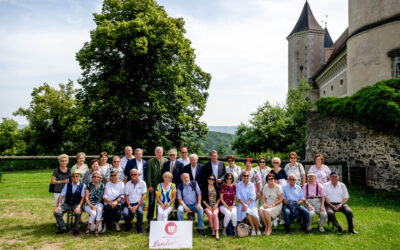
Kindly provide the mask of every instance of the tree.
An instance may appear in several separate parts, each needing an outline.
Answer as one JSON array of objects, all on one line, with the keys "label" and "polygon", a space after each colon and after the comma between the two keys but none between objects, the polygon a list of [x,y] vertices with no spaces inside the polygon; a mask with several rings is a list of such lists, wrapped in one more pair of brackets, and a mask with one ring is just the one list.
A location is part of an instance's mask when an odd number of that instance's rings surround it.
[{"label": "tree", "polygon": [[94,141],[94,145],[101,145],[109,141],[118,149],[122,149],[124,145],[140,145],[152,153],[156,145],[162,145],[166,147],[178,147],[183,144],[187,145],[195,140],[204,136],[207,132],[206,124],[199,120],[203,113],[208,95],[207,91],[211,78],[209,74],[202,71],[200,67],[195,64],[195,56],[194,51],[190,46],[190,41],[184,37],[184,19],[168,17],[166,11],[153,0],[105,0],[100,14],[94,14],[94,20],[97,26],[91,33],[91,41],[84,44],[83,48],[77,53],[76,57],[83,71],[82,77],[79,81],[83,88],[79,93],[79,99],[85,107],[85,114],[88,118],[90,129],[90,138]]},{"label": "tree", "polygon": [[21,155],[25,154],[26,145],[24,141],[23,139],[22,141],[22,134],[18,128],[18,123],[12,119],[2,118],[2,123],[0,123],[0,155]]},{"label": "tree", "polygon": [[75,97],[75,91],[73,88],[73,82],[69,81],[67,85],[59,84],[60,90],[57,90],[51,87],[46,83],[39,87],[34,89],[31,95],[32,100],[28,109],[19,108],[13,115],[18,115],[25,116],[29,123],[29,128],[23,132],[23,136],[28,145],[28,152],[32,154],[51,154],[70,153],[74,154],[78,151],[84,150],[86,140],[84,136],[86,119],[82,116],[82,107]]}]

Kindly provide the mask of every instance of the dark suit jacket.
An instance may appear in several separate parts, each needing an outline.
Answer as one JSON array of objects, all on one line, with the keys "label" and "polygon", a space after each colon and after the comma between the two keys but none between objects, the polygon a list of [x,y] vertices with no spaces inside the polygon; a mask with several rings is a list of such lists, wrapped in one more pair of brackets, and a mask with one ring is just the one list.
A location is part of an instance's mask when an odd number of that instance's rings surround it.
[{"label": "dark suit jacket", "polygon": [[[137,166],[136,159],[130,159],[132,160],[128,160],[126,165],[125,168],[124,173],[127,177],[128,179],[126,180],[130,181],[131,180],[130,175],[130,171],[133,169],[138,169]],[[142,175],[144,179],[145,181],[146,179],[146,175],[147,161],[143,159],[142,158],[143,171]]]},{"label": "dark suit jacket", "polygon": [[[226,172],[226,168],[224,162],[220,161],[218,161],[218,176],[215,177],[218,179],[223,179],[224,176]],[[213,175],[212,165],[211,161],[208,162],[204,164],[205,178],[208,178],[212,173]]]},{"label": "dark suit jacket", "polygon": [[[181,178],[181,174],[185,173],[184,172],[184,165],[182,162],[175,160],[173,172],[172,173],[173,177],[172,182],[177,186],[182,182]],[[166,162],[163,165],[161,173],[161,177],[165,172],[170,171],[171,160],[170,162],[170,160]]]},{"label": "dark suit jacket", "polygon": [[[199,164],[197,164],[196,169],[196,174],[195,179],[197,182],[200,188],[201,189],[203,185],[204,181],[204,176],[203,165]],[[187,164],[189,165],[184,166],[184,173],[188,173],[190,177],[190,180],[193,180],[193,177],[191,169],[191,164]]]}]

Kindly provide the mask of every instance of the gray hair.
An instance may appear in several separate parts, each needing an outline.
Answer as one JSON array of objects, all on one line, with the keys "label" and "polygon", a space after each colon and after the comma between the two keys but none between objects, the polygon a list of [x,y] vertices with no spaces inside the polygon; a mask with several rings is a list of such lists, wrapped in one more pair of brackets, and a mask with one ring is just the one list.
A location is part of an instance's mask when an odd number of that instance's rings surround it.
[{"label": "gray hair", "polygon": [[292,176],[293,177],[297,180],[297,179],[296,175],[292,174],[291,173],[288,177],[288,178]]},{"label": "gray hair", "polygon": [[169,155],[171,152],[177,154],[177,150],[174,148],[173,148],[169,150]]},{"label": "gray hair", "polygon": [[158,151],[163,151],[163,147],[162,146],[158,146],[155,148],[155,152]]},{"label": "gray hair", "polygon": [[77,158],[79,158],[81,156],[86,157],[86,154],[84,152],[81,152],[77,153]]},{"label": "gray hair", "polygon": [[136,148],[134,151],[135,153],[139,151],[141,151],[141,153],[143,153],[143,149],[140,148]]},{"label": "gray hair", "polygon": [[186,175],[190,177],[188,173],[185,173],[181,174],[181,179],[183,179],[184,175]]},{"label": "gray hair", "polygon": [[197,161],[198,159],[198,155],[194,153],[192,154],[191,154],[189,158],[193,158],[192,157],[196,158]]},{"label": "gray hair", "polygon": [[92,177],[95,176],[99,176],[101,181],[102,177],[103,179],[101,172],[97,170],[92,173]]},{"label": "gray hair", "polygon": [[219,153],[215,150],[212,150],[210,153],[210,155],[214,153],[218,154]]},{"label": "gray hair", "polygon": [[139,170],[134,168],[130,170],[130,173],[136,172],[140,175],[139,176],[142,174],[138,171]]}]

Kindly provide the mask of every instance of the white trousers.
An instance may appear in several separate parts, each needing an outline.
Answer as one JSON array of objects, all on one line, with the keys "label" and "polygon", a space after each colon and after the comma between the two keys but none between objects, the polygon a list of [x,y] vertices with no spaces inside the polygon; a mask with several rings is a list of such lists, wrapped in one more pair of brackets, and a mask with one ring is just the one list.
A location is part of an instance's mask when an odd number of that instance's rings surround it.
[{"label": "white trousers", "polygon": [[157,207],[157,221],[167,221],[168,219],[168,217],[170,213],[173,209],[172,207],[168,207],[168,208],[164,210],[159,204]]},{"label": "white trousers", "polygon": [[235,205],[230,212],[225,206],[220,206],[220,213],[221,211],[224,215],[224,219],[223,223],[224,227],[227,227],[230,221],[232,220],[232,223],[235,228],[237,225],[237,208]]},{"label": "white trousers", "polygon": [[92,224],[96,221],[93,220],[100,221],[103,215],[103,211],[104,205],[102,203],[98,203],[96,206],[95,204],[96,210],[92,210],[88,205],[85,205],[85,212],[89,215],[89,219],[88,222]]}]

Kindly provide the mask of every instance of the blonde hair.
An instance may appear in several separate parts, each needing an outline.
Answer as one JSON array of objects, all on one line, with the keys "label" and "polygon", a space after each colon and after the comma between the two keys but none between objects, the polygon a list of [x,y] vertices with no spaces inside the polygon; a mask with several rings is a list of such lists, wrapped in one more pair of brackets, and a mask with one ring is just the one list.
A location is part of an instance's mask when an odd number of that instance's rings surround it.
[{"label": "blonde hair", "polygon": [[173,175],[170,173],[172,172],[167,171],[163,173],[165,174],[162,175],[162,178],[167,177],[171,179],[172,181]]},{"label": "blonde hair", "polygon": [[84,152],[81,152],[77,153],[76,157],[79,158],[81,156],[86,157],[86,154]]},{"label": "blonde hair", "polygon": [[61,154],[58,156],[58,160],[60,163],[62,159],[67,158],[65,159],[69,160],[69,156],[66,154]]},{"label": "blonde hair", "polygon": [[276,161],[275,160],[279,161],[279,164],[281,164],[281,161],[279,157],[273,157],[271,161],[272,162]]}]

